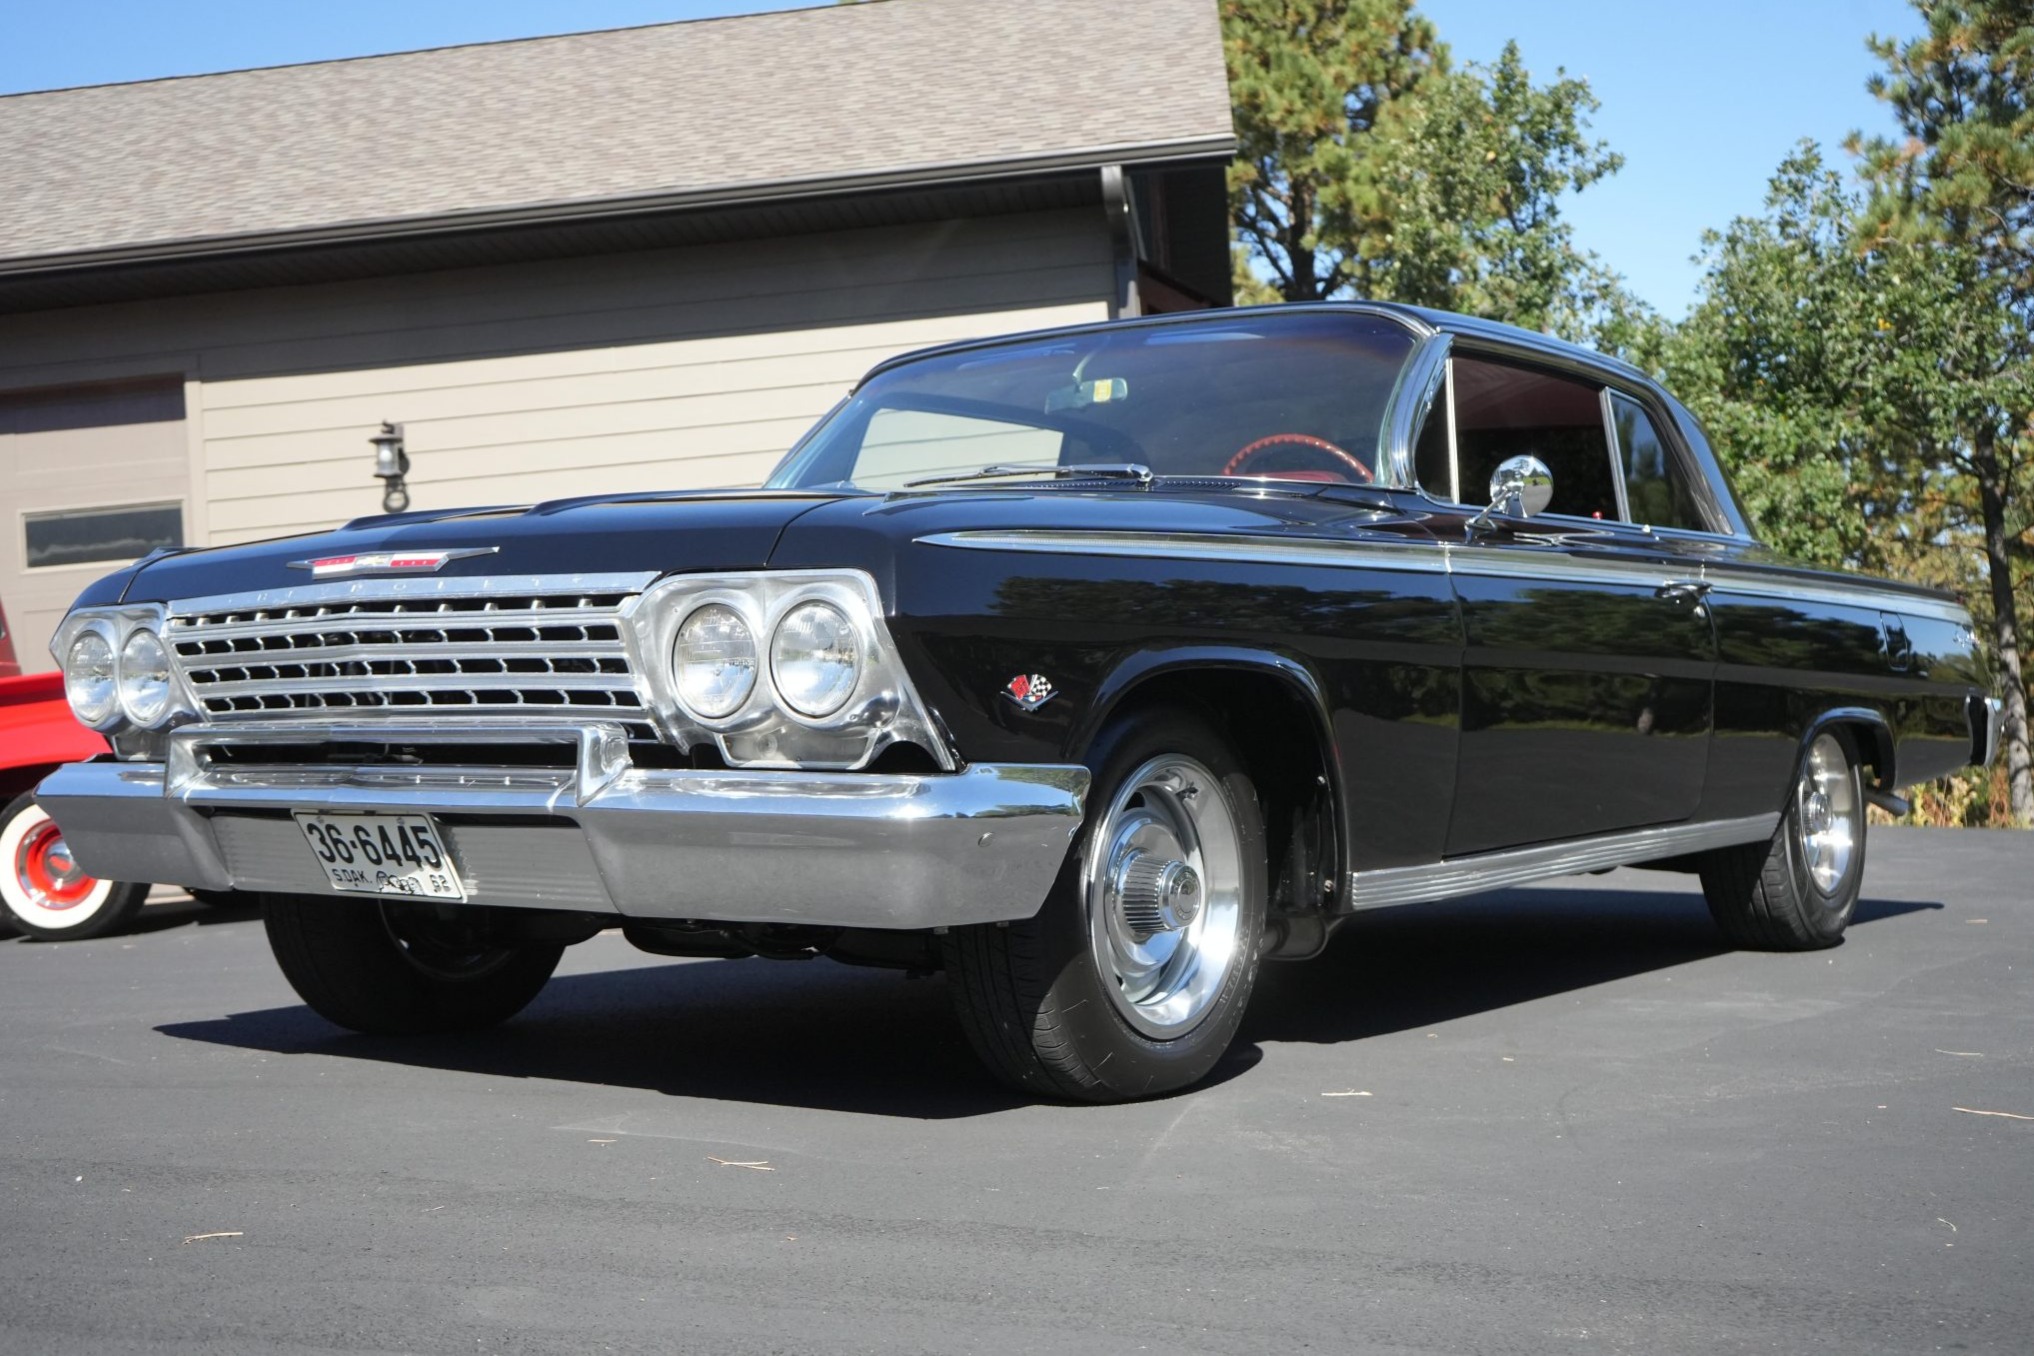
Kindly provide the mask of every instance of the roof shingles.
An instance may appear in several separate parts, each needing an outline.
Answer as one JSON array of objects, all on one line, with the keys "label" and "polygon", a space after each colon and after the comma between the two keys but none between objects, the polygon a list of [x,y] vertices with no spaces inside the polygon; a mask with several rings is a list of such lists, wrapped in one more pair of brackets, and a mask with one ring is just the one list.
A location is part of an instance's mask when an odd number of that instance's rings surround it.
[{"label": "roof shingles", "polygon": [[1089,0],[889,0],[885,1],[0,98],[0,261],[44,261],[162,245],[615,199],[763,192],[770,186],[1107,151],[1195,146],[1219,152],[1232,127],[1213,0],[1112,0],[1103,19]]}]

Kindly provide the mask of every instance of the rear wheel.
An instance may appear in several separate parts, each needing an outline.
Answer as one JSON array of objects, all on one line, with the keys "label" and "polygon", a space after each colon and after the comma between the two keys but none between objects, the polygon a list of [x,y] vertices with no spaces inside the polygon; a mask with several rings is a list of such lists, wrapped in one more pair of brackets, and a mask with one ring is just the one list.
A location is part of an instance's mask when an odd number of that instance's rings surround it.
[{"label": "rear wheel", "polygon": [[127,924],[141,908],[149,888],[148,884],[103,881],[86,873],[71,855],[59,827],[34,801],[32,793],[24,793],[0,809],[0,899],[15,925],[30,935],[47,940],[83,939],[102,935]]},{"label": "rear wheel", "polygon": [[290,983],[307,1005],[335,1024],[366,1034],[403,1035],[470,1030],[495,1025],[515,1015],[543,989],[563,953],[559,945],[502,942],[491,935],[484,914],[429,905],[272,894],[261,897],[264,921],[274,955]]},{"label": "rear wheel", "polygon": [[1832,946],[1841,940],[1859,898],[1865,854],[1866,814],[1856,743],[1847,731],[1836,729],[1819,733],[1805,749],[1778,828],[1770,841],[1706,853],[1699,874],[1712,916],[1733,944],[1747,949],[1808,950]]},{"label": "rear wheel", "polygon": [[1175,711],[1134,715],[1105,731],[1090,759],[1095,778],[1089,819],[1050,897],[1033,920],[953,929],[946,939],[945,959],[957,1010],[976,1052],[1000,1079],[1027,1091],[1096,1102],[1125,1100],[1188,1087],[1210,1073],[1233,1040],[1256,977],[1267,893],[1264,836],[1256,792],[1231,748],[1203,722]]}]

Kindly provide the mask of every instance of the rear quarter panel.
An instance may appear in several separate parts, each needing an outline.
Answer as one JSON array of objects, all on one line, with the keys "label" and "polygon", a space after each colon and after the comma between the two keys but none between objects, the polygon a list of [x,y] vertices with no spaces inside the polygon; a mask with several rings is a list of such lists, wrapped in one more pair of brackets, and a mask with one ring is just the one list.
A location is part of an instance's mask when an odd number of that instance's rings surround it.
[{"label": "rear quarter panel", "polygon": [[1882,716],[1894,744],[1892,785],[1907,786],[1951,773],[1971,758],[1970,697],[1986,693],[1967,613],[1944,595],[1860,576],[1804,569],[1752,548],[1716,564],[1708,601],[1716,619],[1719,650],[1715,727],[1705,795],[1705,817],[1726,817],[1775,808],[1791,778],[1801,741],[1820,716],[1837,708],[1866,708]]}]

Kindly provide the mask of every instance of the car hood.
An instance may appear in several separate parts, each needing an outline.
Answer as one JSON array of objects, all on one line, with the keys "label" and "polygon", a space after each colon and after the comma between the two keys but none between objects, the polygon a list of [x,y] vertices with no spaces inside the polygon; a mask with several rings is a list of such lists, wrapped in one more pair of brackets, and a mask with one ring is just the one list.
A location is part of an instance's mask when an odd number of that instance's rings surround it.
[{"label": "car hood", "polygon": [[572,575],[756,569],[765,566],[786,525],[834,496],[823,494],[749,491],[604,496],[516,507],[364,518],[334,531],[163,556],[134,570],[125,592],[125,601],[168,601],[291,587],[314,581],[305,561],[383,551],[479,550],[486,553],[451,559],[424,577]]},{"label": "car hood", "polygon": [[605,496],[515,507],[364,518],[335,531],[162,556],[131,571],[124,601],[150,602],[231,595],[310,584],[309,561],[392,550],[486,552],[448,560],[423,578],[704,572],[766,568],[858,568],[871,572],[887,595],[898,553],[931,533],[964,529],[1030,528],[1160,530],[1276,537],[1355,529],[1400,515],[1338,495],[1208,489],[1082,491],[1071,488],[963,490],[931,495],[891,496],[805,491],[720,491]]}]

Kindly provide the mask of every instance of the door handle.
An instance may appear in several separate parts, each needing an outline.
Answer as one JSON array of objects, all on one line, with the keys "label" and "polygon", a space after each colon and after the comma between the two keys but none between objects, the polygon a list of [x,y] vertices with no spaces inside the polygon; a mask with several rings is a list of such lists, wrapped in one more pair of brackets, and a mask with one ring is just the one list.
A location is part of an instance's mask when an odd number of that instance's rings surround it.
[{"label": "door handle", "polygon": [[1713,587],[1709,582],[1700,580],[1676,580],[1664,583],[1656,588],[1655,593],[1657,598],[1673,601],[1690,600],[1698,603],[1703,600]]}]

